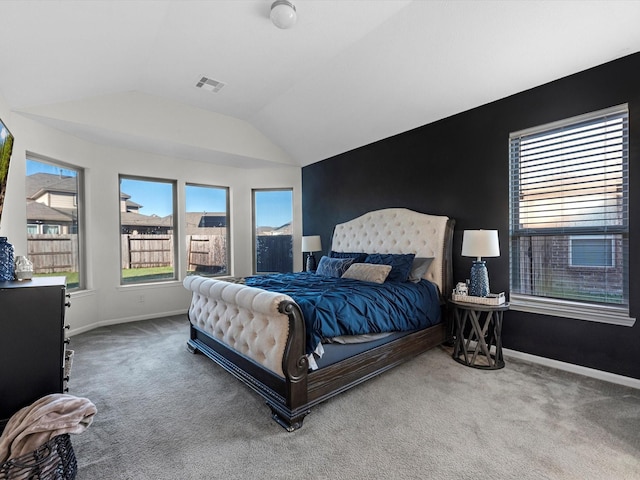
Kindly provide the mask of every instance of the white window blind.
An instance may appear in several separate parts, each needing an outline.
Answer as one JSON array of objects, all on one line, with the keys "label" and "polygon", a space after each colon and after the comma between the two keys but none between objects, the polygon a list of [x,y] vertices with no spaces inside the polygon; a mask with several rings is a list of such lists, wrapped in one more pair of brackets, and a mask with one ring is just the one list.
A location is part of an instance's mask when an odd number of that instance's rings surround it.
[{"label": "white window blind", "polygon": [[511,292],[516,294],[622,306],[628,304],[628,111],[625,105],[512,134],[510,138],[510,192]]}]

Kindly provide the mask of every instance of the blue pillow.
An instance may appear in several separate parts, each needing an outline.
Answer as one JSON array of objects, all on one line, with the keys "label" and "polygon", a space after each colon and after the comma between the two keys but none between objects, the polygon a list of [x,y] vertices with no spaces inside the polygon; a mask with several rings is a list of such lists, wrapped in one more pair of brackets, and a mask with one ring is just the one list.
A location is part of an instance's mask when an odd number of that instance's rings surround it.
[{"label": "blue pillow", "polygon": [[356,253],[342,252],[330,251],[329,257],[334,258],[352,258],[354,259],[353,263],[364,263],[368,253]]},{"label": "blue pillow", "polygon": [[316,273],[318,275],[340,278],[353,262],[353,258],[332,258],[325,256],[323,256],[320,261],[317,268]]},{"label": "blue pillow", "polygon": [[371,254],[366,257],[365,263],[391,265],[392,269],[387,278],[387,281],[406,282],[411,271],[415,254]]}]

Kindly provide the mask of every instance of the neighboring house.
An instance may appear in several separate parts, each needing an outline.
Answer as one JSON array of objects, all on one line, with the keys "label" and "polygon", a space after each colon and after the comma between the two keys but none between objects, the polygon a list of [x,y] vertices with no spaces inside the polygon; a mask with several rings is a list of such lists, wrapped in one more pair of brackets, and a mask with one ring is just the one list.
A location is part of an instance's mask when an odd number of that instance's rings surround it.
[{"label": "neighboring house", "polygon": [[143,206],[135,202],[131,201],[131,196],[125,193],[121,193],[120,202],[121,234],[172,234],[172,215],[161,217],[157,215],[145,215],[138,212]]},{"label": "neighboring house", "polygon": [[148,216],[134,212],[125,211],[120,213],[121,217],[121,234],[172,234],[172,216],[161,217],[156,215],[152,215]]},{"label": "neighboring house", "polygon": [[131,200],[131,196],[125,193],[121,193],[120,202],[120,212],[130,212],[139,213],[139,211],[143,206]]},{"label": "neighboring house", "polygon": [[[60,234],[77,233],[76,213],[77,209],[77,178],[46,173],[36,173],[26,177],[28,234]],[[122,234],[172,234],[172,215],[162,217],[155,215],[146,215],[139,213],[143,206],[131,200],[131,195],[122,192],[120,200],[120,209]],[[222,212],[187,212],[186,217],[187,235],[226,235],[227,215]],[[291,225],[287,224],[280,227],[264,227],[263,235],[291,234]]]},{"label": "neighboring house", "polygon": [[76,217],[77,207],[77,183],[75,177],[43,173],[36,173],[26,177],[27,219],[28,234],[62,234],[77,233],[77,221]]},{"label": "neighboring house", "polygon": [[[26,177],[27,216],[28,234],[70,234],[77,233],[77,181],[75,177],[45,173],[36,173]],[[164,234],[171,233],[172,216],[161,217],[154,215],[143,215],[138,212],[143,206],[130,200],[130,195],[123,193],[120,200],[121,208],[121,222],[123,234]]]},{"label": "neighboring house", "polygon": [[227,229],[227,217],[225,212],[186,212],[186,235],[226,235]]}]

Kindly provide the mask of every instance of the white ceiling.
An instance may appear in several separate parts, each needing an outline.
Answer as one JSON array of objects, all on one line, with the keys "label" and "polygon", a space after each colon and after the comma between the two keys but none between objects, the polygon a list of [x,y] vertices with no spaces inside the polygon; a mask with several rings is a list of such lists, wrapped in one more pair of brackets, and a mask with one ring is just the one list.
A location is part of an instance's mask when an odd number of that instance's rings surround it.
[{"label": "white ceiling", "polygon": [[[244,167],[285,164],[303,166],[640,50],[640,1],[625,1],[343,0],[295,0],[299,22],[290,30],[278,30],[268,19],[271,0],[145,0],[95,1],[0,0],[0,93],[12,110],[90,141]],[[215,94],[194,87],[203,74],[227,85]]]}]

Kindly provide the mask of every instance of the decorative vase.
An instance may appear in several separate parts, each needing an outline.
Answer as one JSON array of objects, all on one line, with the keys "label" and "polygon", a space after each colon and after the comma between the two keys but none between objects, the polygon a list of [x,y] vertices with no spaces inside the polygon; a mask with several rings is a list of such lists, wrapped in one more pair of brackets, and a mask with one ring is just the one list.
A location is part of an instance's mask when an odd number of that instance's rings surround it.
[{"label": "decorative vase", "polygon": [[0,281],[10,281],[14,279],[14,250],[12,245],[7,241],[7,237],[0,237]]},{"label": "decorative vase", "polygon": [[469,295],[481,297],[486,297],[489,293],[489,279],[485,261],[477,261],[477,260],[472,263],[469,290]]},{"label": "decorative vase", "polygon": [[306,271],[311,272],[312,272],[316,271],[317,267],[316,260],[313,254],[311,253],[310,253],[307,258],[306,263]]},{"label": "decorative vase", "polygon": [[19,281],[24,280],[28,280],[32,279],[34,270],[33,263],[25,256],[17,256],[15,259],[15,266],[14,271],[15,279]]}]

